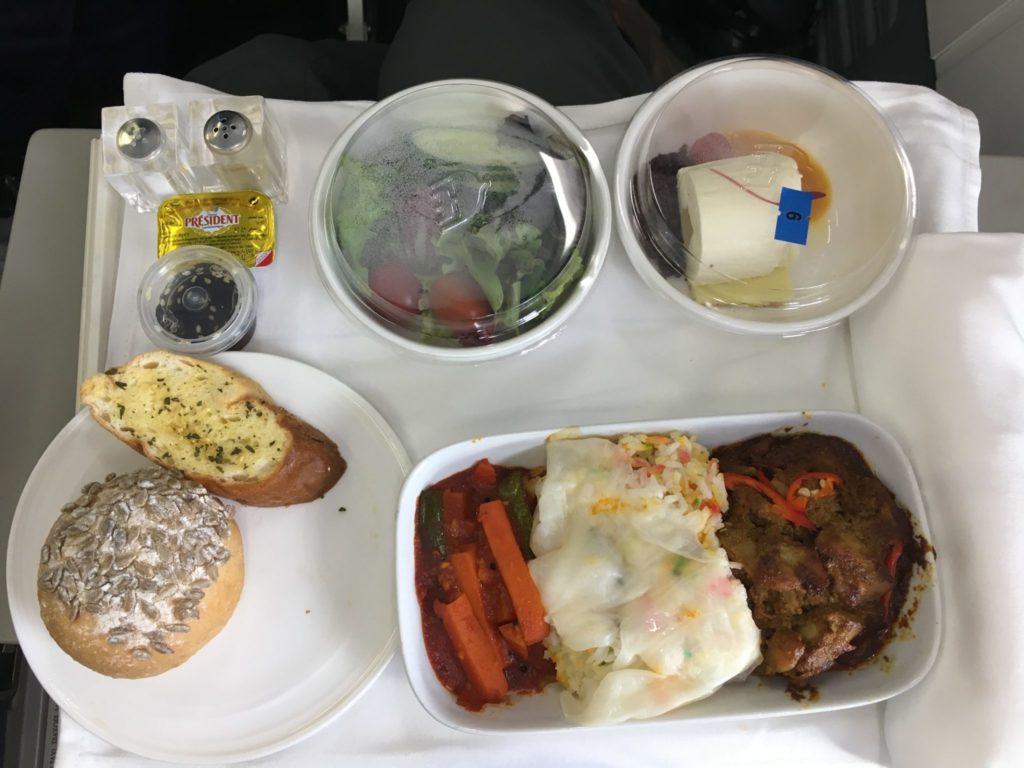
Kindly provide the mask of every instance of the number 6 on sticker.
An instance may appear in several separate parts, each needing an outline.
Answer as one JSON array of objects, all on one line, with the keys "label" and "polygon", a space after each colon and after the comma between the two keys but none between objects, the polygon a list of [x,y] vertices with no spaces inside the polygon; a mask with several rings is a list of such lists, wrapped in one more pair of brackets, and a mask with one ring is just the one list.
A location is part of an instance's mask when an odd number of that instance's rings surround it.
[{"label": "number 6 on sticker", "polygon": [[808,235],[809,221],[813,199],[819,195],[813,192],[797,190],[787,187],[782,187],[779,202],[779,214],[776,224],[774,239],[780,241],[789,242],[801,245],[806,245]]}]

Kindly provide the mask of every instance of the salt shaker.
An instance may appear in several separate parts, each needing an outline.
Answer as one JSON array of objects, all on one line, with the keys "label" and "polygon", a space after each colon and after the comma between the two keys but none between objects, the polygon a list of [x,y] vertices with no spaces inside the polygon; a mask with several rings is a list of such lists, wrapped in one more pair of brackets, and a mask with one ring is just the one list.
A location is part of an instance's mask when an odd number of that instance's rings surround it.
[{"label": "salt shaker", "polygon": [[251,189],[263,192],[276,203],[286,202],[287,193],[284,146],[279,129],[269,113],[263,96],[216,96],[191,101],[188,164],[196,175],[200,190],[210,192],[247,190]]},{"label": "salt shaker", "polygon": [[154,211],[166,197],[190,191],[195,187],[195,179],[183,161],[187,134],[181,113],[175,104],[152,104],[132,107],[109,107],[102,110],[102,131],[101,138],[104,176],[114,189],[133,207],[140,212]]}]

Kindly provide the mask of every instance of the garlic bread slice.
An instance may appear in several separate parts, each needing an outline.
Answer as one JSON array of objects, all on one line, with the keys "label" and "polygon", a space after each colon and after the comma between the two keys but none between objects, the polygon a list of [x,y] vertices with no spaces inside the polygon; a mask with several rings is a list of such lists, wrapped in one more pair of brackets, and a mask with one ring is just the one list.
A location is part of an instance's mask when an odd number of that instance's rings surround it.
[{"label": "garlic bread slice", "polygon": [[274,403],[258,383],[216,363],[162,351],[143,353],[129,362],[87,379],[81,387],[80,396],[101,426],[157,464],[177,470],[221,496],[252,506],[281,506],[305,502],[320,497],[338,481],[346,466],[335,444],[322,433]]}]

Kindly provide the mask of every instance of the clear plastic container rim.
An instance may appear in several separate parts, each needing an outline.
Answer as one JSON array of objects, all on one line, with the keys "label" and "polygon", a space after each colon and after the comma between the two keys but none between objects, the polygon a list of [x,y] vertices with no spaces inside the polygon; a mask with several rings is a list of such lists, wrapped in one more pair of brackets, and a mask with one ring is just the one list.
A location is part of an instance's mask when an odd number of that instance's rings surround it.
[{"label": "clear plastic container rim", "polygon": [[[612,185],[614,216],[617,230],[628,257],[645,282],[708,325],[746,334],[795,336],[828,327],[841,321],[873,299],[886,285],[902,264],[916,228],[917,193],[913,171],[899,131],[874,100],[851,81],[816,64],[784,56],[739,56],[721,58],[687,69],[661,86],[648,96],[633,115],[620,144],[614,168]],[[652,119],[688,83],[724,65],[766,62],[787,64],[836,81],[846,88],[852,96],[869,106],[883,128],[888,131],[902,173],[906,195],[906,204],[903,217],[903,234],[893,257],[860,294],[842,306],[823,315],[801,320],[751,320],[732,317],[697,302],[668,284],[650,262],[638,239],[631,189],[632,179],[637,163],[637,154]]]},{"label": "clear plastic container rim", "polygon": [[[406,350],[427,358],[450,361],[481,362],[532,349],[560,327],[585,298],[603,265],[610,240],[612,215],[610,192],[596,152],[579,127],[560,110],[532,93],[498,81],[462,78],[433,81],[408,88],[372,105],[354,119],[340,134],[326,154],[311,195],[309,223],[316,267],[324,286],[339,307],[373,332]],[[384,326],[373,312],[361,303],[339,277],[327,257],[335,247],[329,213],[330,192],[338,162],[350,141],[364,125],[395,102],[420,92],[454,87],[475,87],[492,89],[515,97],[535,108],[553,122],[575,146],[586,164],[590,196],[589,213],[591,217],[590,258],[583,274],[561,306],[540,324],[514,337],[478,347],[439,347],[412,340]]]}]

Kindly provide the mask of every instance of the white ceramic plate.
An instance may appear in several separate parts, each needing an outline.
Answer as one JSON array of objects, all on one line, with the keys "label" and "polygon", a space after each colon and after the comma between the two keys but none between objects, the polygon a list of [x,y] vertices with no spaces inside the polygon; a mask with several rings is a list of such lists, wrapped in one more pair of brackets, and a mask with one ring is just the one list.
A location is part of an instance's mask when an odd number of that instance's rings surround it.
[{"label": "white ceramic plate", "polygon": [[98,426],[84,409],[55,438],[37,464],[22,493],[12,525],[6,566],[9,598],[18,641],[41,684],[65,712],[90,731],[123,749],[156,759],[185,762],[229,762],[266,755],[307,737],[339,715],[374,681],[394,652],[397,643],[392,556],[395,503],[410,461],[394,433],[369,403],[337,380],[307,365],[263,354],[226,353],[217,360],[257,381],[280,404],[333,438],[349,465],[344,476],[322,500],[286,508],[237,507],[236,518],[243,534],[246,568],[244,591],[233,616],[219,635],[181,667],[149,679],[121,680],[104,677],[73,661],[52,641],[39,616],[35,578],[40,548],[63,503],[75,499],[85,482],[144,466],[147,461]]},{"label": "white ceramic plate", "polygon": [[[431,715],[447,726],[467,731],[500,732],[577,728],[562,717],[558,697],[560,686],[550,685],[543,694],[520,697],[509,706],[488,706],[480,714],[463,710],[439,683],[426,656],[414,583],[414,539],[416,499],[421,490],[485,457],[500,465],[539,466],[545,461],[544,440],[554,429],[475,439],[446,447],[425,458],[410,472],[401,492],[396,541],[399,624],[405,664],[415,695]],[[915,569],[909,603],[918,602],[910,632],[905,632],[884,649],[884,659],[854,671],[828,674],[815,685],[821,694],[815,701],[796,702],[786,694],[784,682],[755,677],[725,686],[712,696],[652,720],[632,721],[628,726],[657,723],[767,717],[837,710],[878,702],[909,689],[923,678],[936,658],[940,637],[940,598],[931,563],[924,569]],[[878,426],[856,414],[833,412],[804,412],[677,419],[585,427],[583,435],[615,435],[629,432],[662,433],[676,429],[694,436],[708,448],[785,428],[813,431],[843,437],[858,447],[873,469],[910,512],[918,532],[931,541],[920,493],[911,465],[897,442]]]}]

